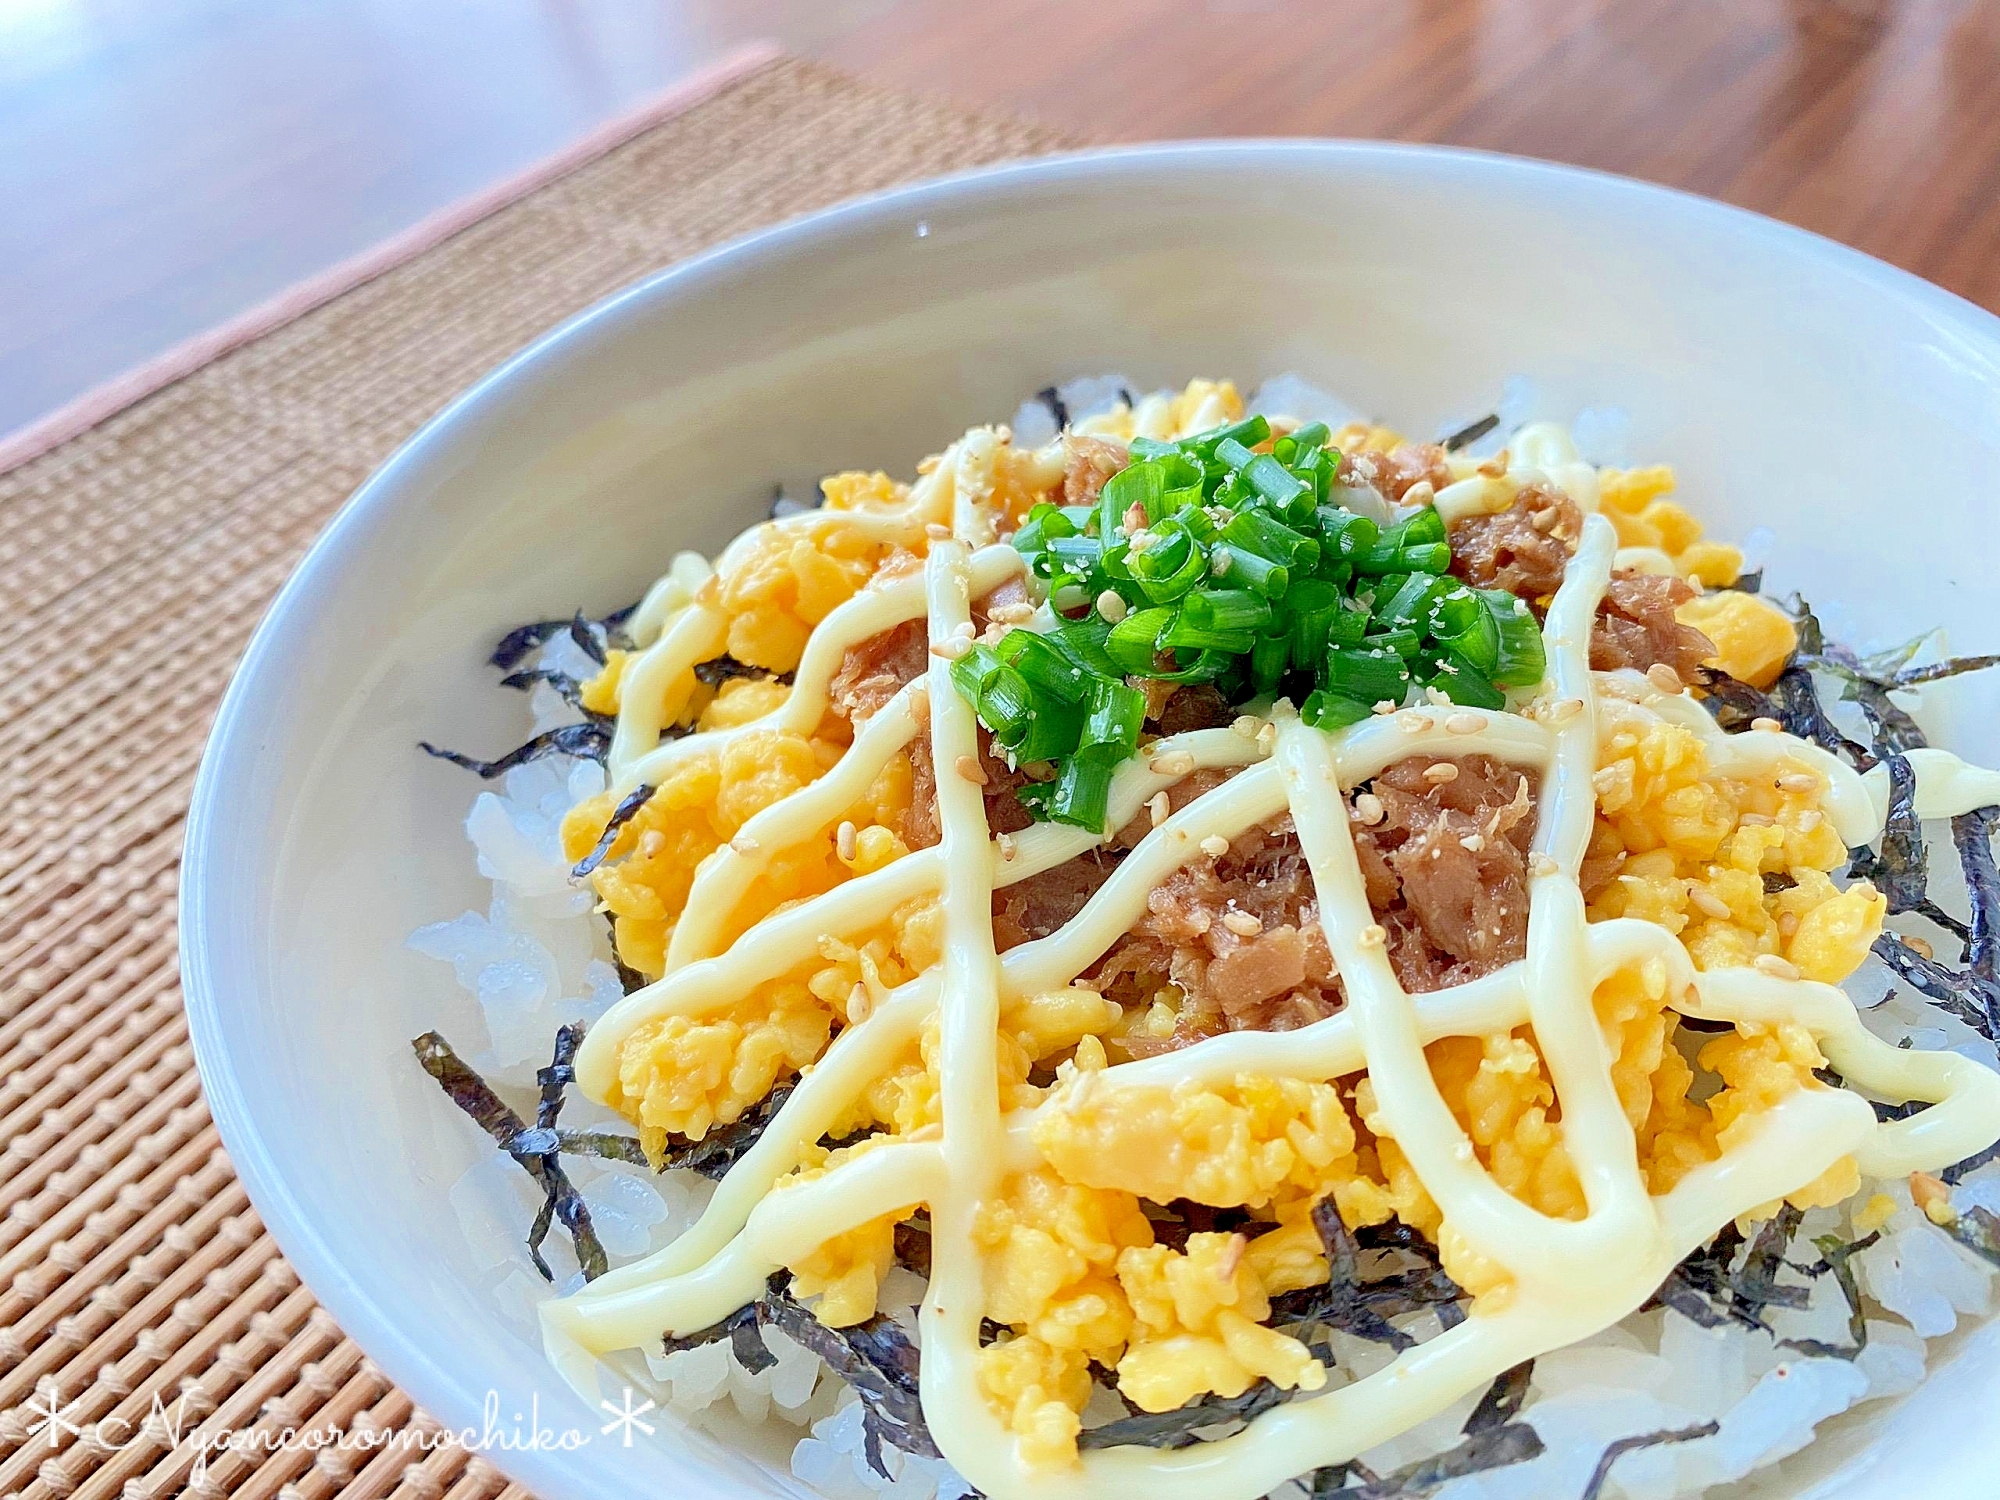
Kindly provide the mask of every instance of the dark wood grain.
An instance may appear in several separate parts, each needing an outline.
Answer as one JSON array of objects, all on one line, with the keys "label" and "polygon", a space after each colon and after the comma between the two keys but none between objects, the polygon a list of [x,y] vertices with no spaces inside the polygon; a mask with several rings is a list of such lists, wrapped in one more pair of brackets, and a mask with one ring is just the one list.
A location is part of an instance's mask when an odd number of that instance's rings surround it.
[{"label": "dark wood grain", "polygon": [[1723,198],[1829,234],[2000,309],[2000,0],[1231,0],[657,0],[179,0],[81,0],[81,4],[0,8],[0,422],[5,429],[540,156],[740,42],[761,35],[885,83],[1049,120],[1104,140],[1207,135],[1341,135],[1444,142],[1551,158],[1639,176]]}]

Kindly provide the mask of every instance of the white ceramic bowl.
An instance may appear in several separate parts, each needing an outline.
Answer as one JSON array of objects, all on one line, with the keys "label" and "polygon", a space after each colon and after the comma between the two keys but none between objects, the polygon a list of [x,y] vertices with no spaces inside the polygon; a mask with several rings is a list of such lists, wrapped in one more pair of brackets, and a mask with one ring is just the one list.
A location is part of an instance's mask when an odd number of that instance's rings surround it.
[{"label": "white ceramic bowl", "polygon": [[[542,1427],[591,1433],[580,1452],[489,1452],[488,1457],[543,1496],[800,1494],[794,1482],[673,1423],[628,1451],[549,1374],[531,1328],[472,1289],[465,1232],[442,1198],[479,1145],[411,1062],[409,1037],[470,1013],[447,970],[403,947],[412,927],[486,902],[459,826],[471,793],[463,774],[415,753],[420,736],[491,747],[518,739],[520,706],[480,664],[496,631],[521,620],[626,602],[679,547],[713,548],[759,514],[772,484],[854,466],[898,471],[1051,380],[1116,368],[1158,385],[1198,372],[1255,380],[1293,370],[1419,433],[1488,408],[1504,376],[1532,376],[1546,416],[1610,404],[1630,412],[1634,451],[1677,463],[1690,501],[1720,535],[1775,529],[1771,584],[1840,603],[1853,633],[1887,639],[1940,623],[1962,647],[2000,645],[2000,322],[1921,281],[1812,235],[1709,202],[1610,177],[1489,155],[1365,144],[1239,143],[1119,150],[974,173],[858,202],[740,241],[644,282],[565,325],[488,377],[425,428],[355,495],[301,565],[259,629],[222,708],[196,790],[183,879],[183,964],[195,1049],[221,1133],[261,1215],[315,1293],[384,1370],[448,1426],[478,1428],[491,1390],[503,1425],[536,1397]],[[2000,1328],[1960,1341],[1922,1390],[1815,1445],[1774,1488],[1813,1496],[1984,1495],[1991,1437],[1966,1417],[2000,1402]],[[1976,749],[2000,729],[1992,693],[1961,691],[1953,739]]]}]

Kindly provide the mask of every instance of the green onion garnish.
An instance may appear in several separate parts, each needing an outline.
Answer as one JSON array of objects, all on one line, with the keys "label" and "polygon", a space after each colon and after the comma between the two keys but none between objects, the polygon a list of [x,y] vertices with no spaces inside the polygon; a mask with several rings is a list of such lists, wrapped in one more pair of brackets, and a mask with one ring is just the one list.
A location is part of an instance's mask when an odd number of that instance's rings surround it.
[{"label": "green onion garnish", "polygon": [[1449,575],[1451,555],[1443,519],[1427,506],[1386,527],[1328,501],[1341,460],[1323,423],[1274,437],[1265,418],[1253,417],[1173,443],[1134,438],[1128,467],[1108,480],[1092,506],[1036,505],[1012,539],[1060,615],[1045,635],[1017,626],[993,646],[977,645],[950,669],[955,685],[1015,763],[1053,762],[1056,775],[1019,793],[1036,816],[1103,831],[1112,773],[1138,749],[1146,708],[1140,681],[1214,683],[1232,703],[1284,693],[1299,701],[1304,721],[1329,732],[1354,723],[1423,686],[1469,706],[1504,707],[1507,690],[1533,687],[1546,672],[1540,627],[1523,602],[1504,592],[1471,590]]}]

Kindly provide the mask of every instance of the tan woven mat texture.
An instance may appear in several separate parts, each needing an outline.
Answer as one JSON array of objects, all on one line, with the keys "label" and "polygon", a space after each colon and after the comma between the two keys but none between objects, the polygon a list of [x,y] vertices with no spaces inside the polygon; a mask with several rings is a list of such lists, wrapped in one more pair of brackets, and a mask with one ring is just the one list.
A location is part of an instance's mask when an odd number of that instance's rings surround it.
[{"label": "tan woven mat texture", "polygon": [[918,177],[1068,145],[1054,133],[885,92],[812,65],[786,60],[766,67],[389,272],[192,374],[0,479],[0,627],[8,641],[0,749],[8,806],[0,878],[0,1496],[520,1496],[484,1460],[453,1447],[225,1452],[200,1462],[204,1437],[223,1431],[422,1432],[429,1424],[319,1309],[260,1224],[219,1145],[194,1074],[177,981],[174,923],[183,816],[212,710],[261,611],[323,523],[370,471],[455,393],[550,326],[637,277],[732,235],[853,195]]}]

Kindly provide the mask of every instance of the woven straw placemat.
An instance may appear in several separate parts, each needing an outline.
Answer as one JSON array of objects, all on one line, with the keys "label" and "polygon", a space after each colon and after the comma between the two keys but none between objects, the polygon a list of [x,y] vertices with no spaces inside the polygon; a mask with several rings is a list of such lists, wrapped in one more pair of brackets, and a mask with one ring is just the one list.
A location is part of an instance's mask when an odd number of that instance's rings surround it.
[{"label": "woven straw placemat", "polygon": [[795,61],[773,61],[580,164],[409,258],[379,257],[364,283],[249,341],[219,337],[163,387],[0,476],[0,618],[9,662],[0,696],[0,765],[8,803],[0,892],[0,1496],[519,1496],[484,1460],[454,1447],[236,1449],[202,1458],[216,1433],[435,1431],[315,1304],[259,1222],[216,1139],[192,1063],[177,981],[174,890],[187,798],[214,707],[257,617],[316,532],[367,473],[460,389],[555,323],[635,278],[723,239],[863,191],[1070,143],[1042,128],[972,116]]}]

